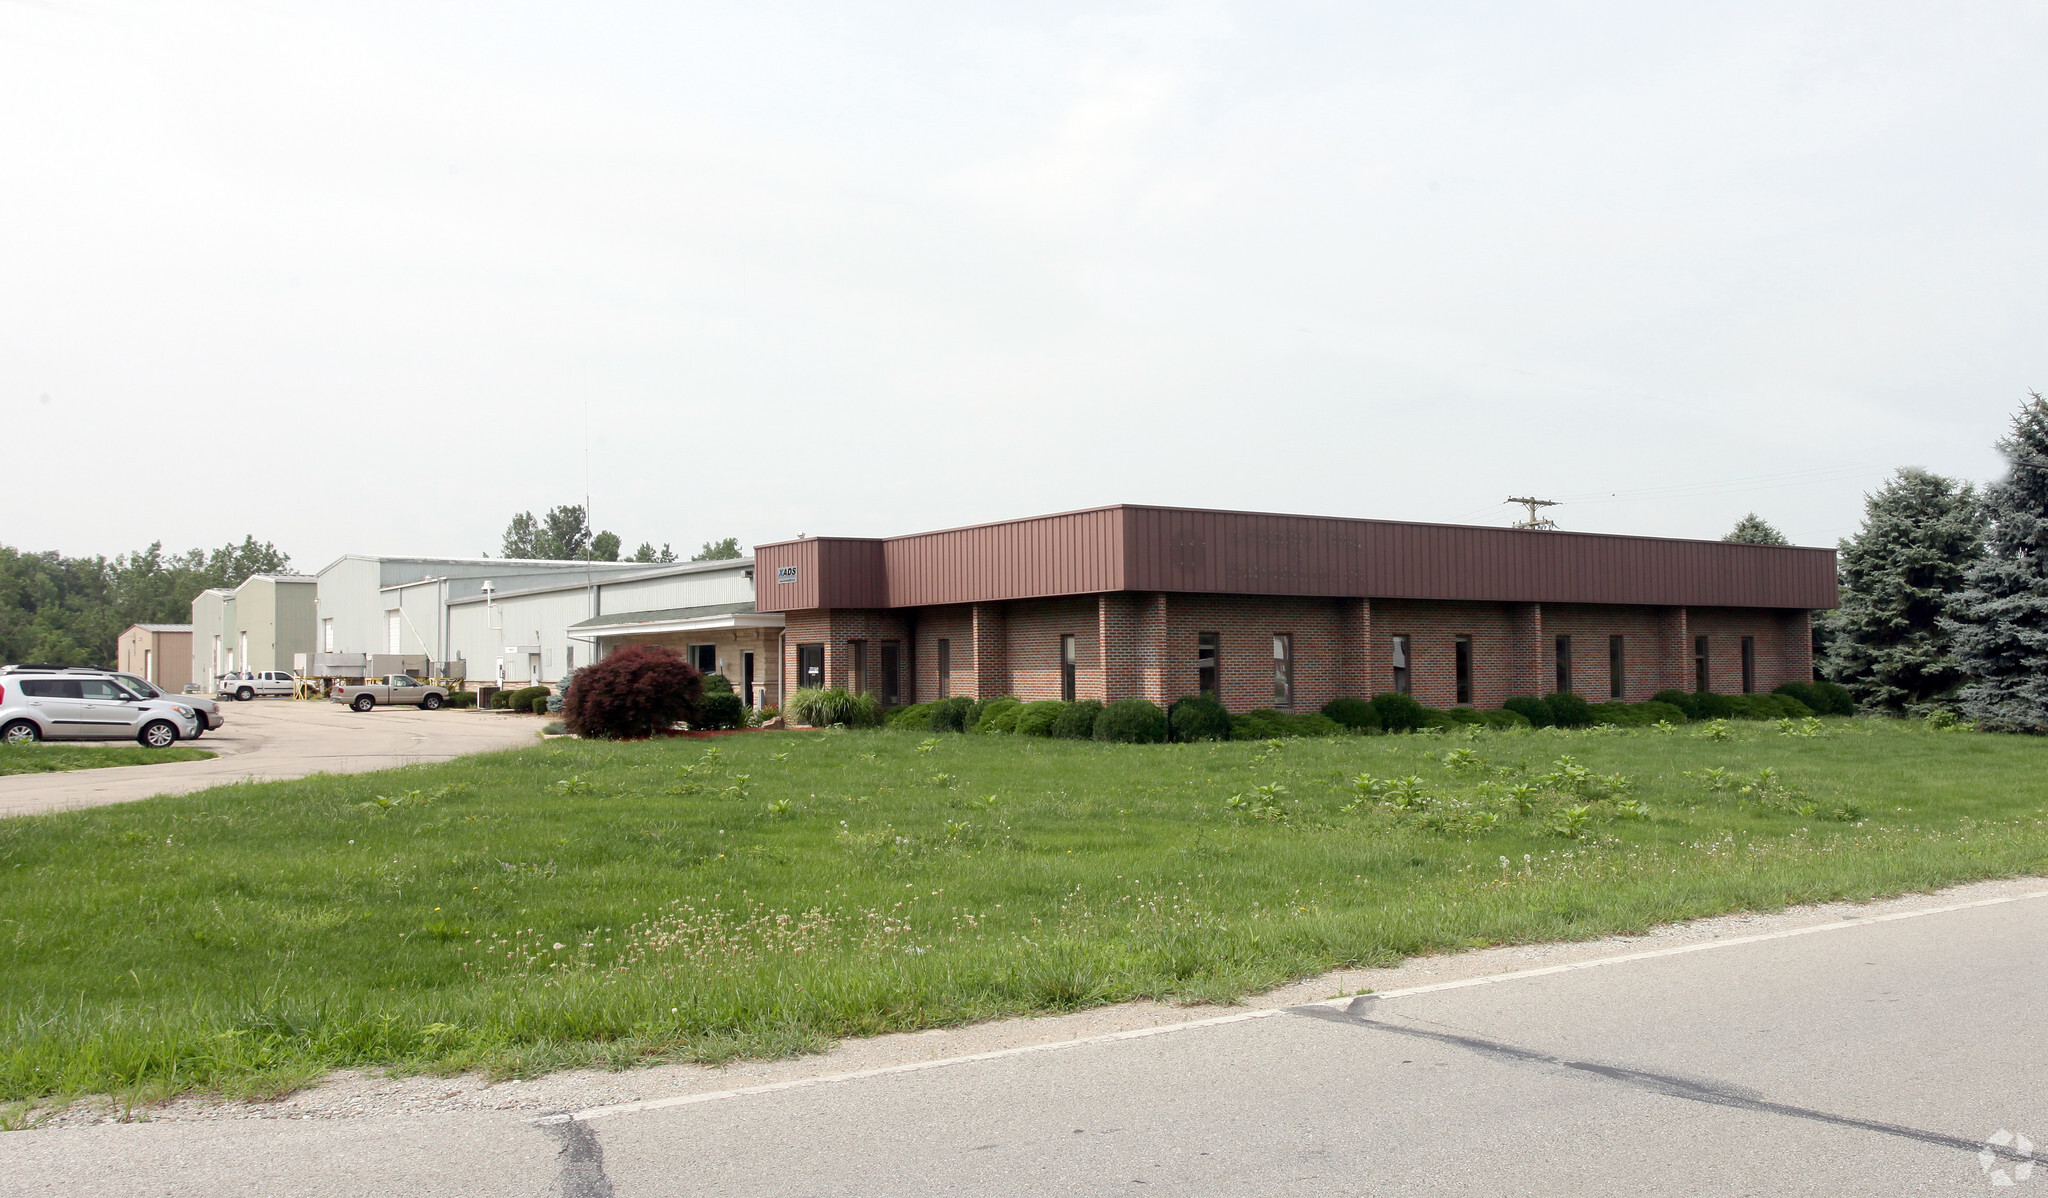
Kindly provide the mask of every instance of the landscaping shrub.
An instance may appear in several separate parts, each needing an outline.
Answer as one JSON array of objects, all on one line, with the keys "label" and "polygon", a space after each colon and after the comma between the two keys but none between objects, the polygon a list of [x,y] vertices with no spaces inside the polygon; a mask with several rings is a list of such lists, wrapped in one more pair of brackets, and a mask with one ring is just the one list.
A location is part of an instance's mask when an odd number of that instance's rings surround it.
[{"label": "landscaping shrub", "polygon": [[1673,688],[1656,691],[1651,701],[1663,703],[1677,708],[1691,719],[1690,708],[1693,693]]},{"label": "landscaping shrub", "polygon": [[1014,719],[1014,730],[1017,735],[1053,736],[1053,727],[1068,705],[1062,701],[1048,700],[1028,703],[1023,705]]},{"label": "landscaping shrub", "polygon": [[1479,712],[1485,727],[1500,730],[1532,727],[1531,722],[1521,713],[1504,709],[1495,709]]},{"label": "landscaping shrub", "polygon": [[1387,732],[1412,731],[1424,726],[1424,713],[1426,709],[1410,695],[1388,692],[1374,697],[1370,703],[1379,718],[1380,727]]},{"label": "landscaping shrub", "polygon": [[533,714],[542,715],[550,714],[549,707],[552,695],[544,694],[532,698],[530,709]]},{"label": "landscaping shrub", "polygon": [[1012,696],[999,696],[981,704],[974,729],[978,733],[1014,732],[1016,713],[1024,705]]},{"label": "landscaping shrub", "polygon": [[1813,714],[1813,710],[1792,696],[1773,693],[1723,696],[1731,708],[1730,714],[1735,718],[1763,720],[1786,718],[1804,718]]},{"label": "landscaping shrub", "polygon": [[1791,697],[1802,703],[1817,715],[1853,716],[1855,709],[1854,699],[1847,689],[1835,683],[1826,681],[1808,682],[1795,681],[1779,685],[1772,693]]},{"label": "landscaping shrub", "polygon": [[909,731],[921,731],[927,729],[932,703],[918,703],[893,708],[884,715],[883,722],[887,727]]},{"label": "landscaping shrub", "polygon": [[1339,697],[1325,704],[1320,713],[1349,730],[1364,733],[1381,731],[1378,714],[1369,702],[1355,698]]},{"label": "landscaping shrub", "polygon": [[1533,727],[1551,727],[1556,721],[1547,702],[1542,698],[1534,696],[1519,696],[1506,700],[1503,709],[1518,713]]},{"label": "landscaping shrub", "polygon": [[1274,709],[1256,709],[1231,718],[1233,740],[1256,740],[1280,738],[1333,736],[1342,733],[1343,727],[1322,714],[1300,714],[1284,712]]},{"label": "landscaping shrub", "polygon": [[573,670],[555,684],[548,697],[546,710],[550,713],[559,713],[565,704],[567,692],[574,678]]},{"label": "landscaping shrub", "polygon": [[877,727],[883,718],[872,694],[851,695],[842,687],[829,688],[801,688],[791,693],[784,709],[790,720],[799,724],[820,728],[841,725],[849,727]]},{"label": "landscaping shrub", "polygon": [[1169,710],[1169,725],[1173,739],[1186,742],[1230,739],[1233,732],[1231,718],[1218,699],[1208,694],[1197,694],[1176,700]]},{"label": "landscaping shrub", "polygon": [[715,730],[734,729],[744,726],[746,721],[745,707],[739,695],[729,689],[722,692],[707,693],[703,698],[700,715],[692,721],[692,726],[700,730]]},{"label": "landscaping shrub", "polygon": [[1450,711],[1424,707],[1422,711],[1421,729],[1438,729],[1448,731],[1456,730],[1462,726]]},{"label": "landscaping shrub", "polygon": [[975,700],[965,697],[955,696],[935,701],[929,705],[927,727],[930,732],[966,732],[972,725],[968,722],[976,705]]},{"label": "landscaping shrub", "polygon": [[450,692],[445,705],[451,708],[464,709],[474,708],[477,704],[478,697],[475,692],[461,691]]},{"label": "landscaping shrub", "polygon": [[1667,722],[1675,725],[1685,723],[1687,718],[1683,710],[1668,703],[1653,700],[1631,706],[1648,717],[1647,723],[1652,725],[1659,722]]},{"label": "landscaping shrub", "polygon": [[1595,719],[1585,699],[1573,692],[1565,691],[1545,695],[1544,702],[1550,713],[1555,726],[1571,728],[1591,726]]},{"label": "landscaping shrub", "polygon": [[1129,698],[1106,704],[1096,718],[1092,733],[1094,740],[1124,743],[1161,743],[1167,741],[1169,726],[1166,712],[1147,699]]},{"label": "landscaping shrub", "polygon": [[494,707],[522,713],[533,711],[533,700],[537,697],[544,697],[550,692],[548,686],[529,686],[499,692],[494,701]]},{"label": "landscaping shrub", "polygon": [[721,674],[714,672],[702,675],[704,684],[704,694],[709,695],[719,693],[735,693],[734,688],[730,680]]},{"label": "landscaping shrub", "polygon": [[562,711],[566,728],[582,737],[610,739],[647,736],[681,721],[693,721],[699,716],[703,693],[701,676],[673,650],[665,647],[639,645],[623,647],[578,671]]},{"label": "landscaping shrub", "polygon": [[1052,726],[1051,735],[1057,738],[1070,739],[1092,739],[1096,718],[1104,707],[1100,701],[1089,699],[1068,703]]}]

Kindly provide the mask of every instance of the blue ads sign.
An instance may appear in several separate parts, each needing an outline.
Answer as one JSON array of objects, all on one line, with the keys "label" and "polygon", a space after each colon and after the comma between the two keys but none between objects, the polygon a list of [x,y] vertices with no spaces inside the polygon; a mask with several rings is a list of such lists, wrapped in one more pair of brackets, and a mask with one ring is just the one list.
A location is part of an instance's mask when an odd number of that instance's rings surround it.
[{"label": "blue ads sign", "polygon": [[777,568],[776,582],[780,584],[793,583],[797,581],[798,573],[798,566],[790,565]]}]

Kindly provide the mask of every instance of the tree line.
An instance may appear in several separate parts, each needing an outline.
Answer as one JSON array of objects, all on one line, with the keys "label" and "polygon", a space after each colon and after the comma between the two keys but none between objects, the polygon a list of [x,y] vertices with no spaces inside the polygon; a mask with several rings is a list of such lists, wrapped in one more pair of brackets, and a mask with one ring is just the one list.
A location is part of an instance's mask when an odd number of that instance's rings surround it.
[{"label": "tree line", "polygon": [[[514,514],[501,539],[500,555],[507,558],[582,561],[672,563],[679,559],[670,544],[664,543],[658,550],[649,542],[643,542],[631,555],[621,558],[622,539],[610,530],[592,532],[583,505],[558,505],[537,519],[530,510]],[[738,559],[744,555],[735,536],[707,543],[690,561]]]},{"label": "tree line", "polygon": [[[1926,715],[1938,710],[1960,714],[1986,730],[2048,734],[2048,400],[2033,392],[2013,418],[2010,433],[1995,444],[2008,466],[2002,479],[1983,487],[1913,467],[1902,468],[1867,497],[1861,529],[1838,544],[1839,607],[1815,618],[1816,669],[1851,692],[1863,710],[1900,715]],[[1751,514],[1725,540],[1784,545],[1784,537]]]},{"label": "tree line", "polygon": [[107,557],[66,557],[55,552],[29,552],[0,544],[0,662],[113,666],[119,633],[135,623],[189,624],[193,599],[204,589],[237,586],[253,574],[290,572],[290,558],[269,541],[258,543],[249,535],[240,544],[166,555],[160,541],[136,552]]}]

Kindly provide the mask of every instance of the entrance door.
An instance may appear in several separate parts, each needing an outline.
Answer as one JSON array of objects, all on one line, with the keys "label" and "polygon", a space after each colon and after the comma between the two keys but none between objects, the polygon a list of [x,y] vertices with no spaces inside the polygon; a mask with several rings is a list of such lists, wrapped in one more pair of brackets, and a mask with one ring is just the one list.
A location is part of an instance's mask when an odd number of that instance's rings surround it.
[{"label": "entrance door", "polygon": [[744,701],[748,706],[760,706],[755,690],[755,654],[751,651],[743,651],[742,656],[743,689]]},{"label": "entrance door", "polygon": [[900,703],[900,643],[886,640],[881,647],[881,685],[883,706],[892,706]]}]

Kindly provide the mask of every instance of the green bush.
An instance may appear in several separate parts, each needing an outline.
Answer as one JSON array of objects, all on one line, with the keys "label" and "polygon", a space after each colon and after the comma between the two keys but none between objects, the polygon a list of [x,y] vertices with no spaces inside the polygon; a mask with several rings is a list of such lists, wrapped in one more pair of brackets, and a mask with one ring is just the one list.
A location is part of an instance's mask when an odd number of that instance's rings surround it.
[{"label": "green bush", "polygon": [[1104,706],[1100,701],[1089,699],[1068,703],[1052,727],[1051,735],[1057,738],[1070,739],[1088,739],[1092,737],[1096,719]]},{"label": "green bush", "polygon": [[1325,704],[1320,713],[1342,726],[1356,732],[1368,733],[1381,731],[1378,713],[1369,702],[1355,698],[1339,697]]},{"label": "green bush", "polygon": [[1553,693],[1544,697],[1544,702],[1550,712],[1554,725],[1567,728],[1590,726],[1594,721],[1589,705],[1582,697],[1572,692],[1566,691]]},{"label": "green bush", "polygon": [[1233,733],[1231,717],[1216,698],[1208,694],[1196,694],[1176,700],[1169,709],[1169,723],[1173,740],[1189,742],[1208,740],[1229,740]]},{"label": "green bush", "polygon": [[549,714],[550,695],[544,695],[536,696],[531,702],[530,709],[533,714],[542,715]]},{"label": "green bush", "polygon": [[841,725],[849,727],[873,727],[881,724],[882,714],[871,694],[854,695],[839,687],[829,688],[801,688],[791,693],[783,711],[793,723],[819,728]]},{"label": "green bush", "polygon": [[972,698],[954,696],[931,702],[927,722],[927,730],[938,733],[966,731],[972,726],[969,722],[976,704]]},{"label": "green bush", "polygon": [[1024,705],[1012,696],[999,696],[980,705],[980,712],[973,730],[980,733],[1005,733],[1014,731],[1016,713]]},{"label": "green bush", "polygon": [[1124,743],[1162,743],[1168,739],[1168,718],[1166,712],[1147,699],[1129,698],[1106,704],[1096,718],[1092,735],[1095,740]]},{"label": "green bush", "polygon": [[1374,697],[1370,702],[1379,719],[1380,727],[1387,732],[1412,731],[1424,726],[1426,709],[1410,695],[1388,692]]},{"label": "green bush", "polygon": [[1771,720],[1783,718],[1804,718],[1813,714],[1812,709],[1792,696],[1773,693],[1725,696],[1734,718],[1762,720]]},{"label": "green bush", "polygon": [[740,728],[745,725],[745,708],[740,696],[729,689],[722,692],[707,693],[703,698],[699,717],[691,723],[699,730],[719,730]]},{"label": "green bush", "polygon": [[1421,729],[1435,729],[1447,731],[1455,731],[1464,725],[1449,711],[1424,707],[1422,711]]},{"label": "green bush", "polygon": [[735,693],[731,681],[721,674],[714,672],[702,674],[703,682],[703,691],[706,696],[721,693]]},{"label": "green bush", "polygon": [[1689,708],[1693,693],[1673,688],[1656,691],[1651,701],[1662,703],[1672,706],[1686,713],[1690,719]]},{"label": "green bush", "polygon": [[1498,730],[1530,728],[1532,725],[1528,718],[1519,712],[1503,709],[1480,711],[1484,726]]},{"label": "green bush", "polygon": [[921,731],[927,729],[932,703],[919,703],[892,708],[883,716],[884,726],[904,730]]},{"label": "green bush", "polygon": [[1548,704],[1544,699],[1534,696],[1518,696],[1507,700],[1504,705],[1505,710],[1518,713],[1533,727],[1547,727],[1555,724],[1555,718]]},{"label": "green bush", "polygon": [[543,685],[526,687],[500,692],[493,706],[521,713],[533,712],[533,699],[547,696],[551,688]]},{"label": "green bush", "polygon": [[450,693],[446,701],[446,706],[459,709],[467,709],[476,707],[479,698],[475,692],[463,691],[456,691]]},{"label": "green bush", "polygon": [[1274,709],[1256,709],[1231,718],[1233,740],[1256,740],[1299,737],[1322,737],[1340,735],[1344,728],[1328,717],[1320,714],[1300,714],[1284,712]]},{"label": "green bush", "polygon": [[1053,727],[1068,705],[1062,701],[1046,700],[1024,704],[1014,718],[1013,725],[1015,734],[1048,737],[1053,736]]},{"label": "green bush", "polygon": [[1849,716],[1855,713],[1854,699],[1846,688],[1829,681],[1810,682],[1789,682],[1776,687],[1773,693],[1790,697],[1802,703],[1815,714]]}]

